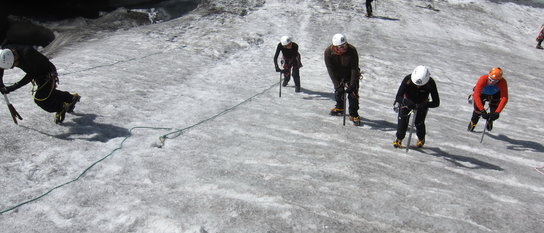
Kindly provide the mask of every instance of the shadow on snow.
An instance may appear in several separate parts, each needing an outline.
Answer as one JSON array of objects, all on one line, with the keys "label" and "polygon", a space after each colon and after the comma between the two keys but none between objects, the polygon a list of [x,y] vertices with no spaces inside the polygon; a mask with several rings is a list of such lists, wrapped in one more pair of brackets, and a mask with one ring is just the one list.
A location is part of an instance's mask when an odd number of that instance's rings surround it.
[{"label": "shadow on snow", "polygon": [[418,5],[417,7],[433,11],[439,12],[441,10],[432,7],[431,5],[423,6]]},{"label": "shadow on snow", "polygon": [[22,127],[38,132],[42,134],[64,140],[72,140],[79,139],[83,140],[92,141],[106,142],[114,138],[122,137],[126,137],[130,135],[130,133],[127,129],[107,124],[103,124],[94,122],[98,115],[92,114],[87,114],[75,113],[71,115],[78,117],[73,119],[73,122],[66,122],[61,125],[69,128],[69,132],[56,135],[52,135],[35,129],[23,126]]},{"label": "shadow on snow", "polygon": [[389,131],[396,131],[397,129],[397,123],[394,123],[383,120],[373,120],[362,117],[361,118],[363,125],[371,127],[372,130]]},{"label": "shadow on snow", "polygon": [[398,21],[401,19],[396,18],[392,18],[384,16],[373,16],[370,18],[377,19],[385,20],[394,21]]},{"label": "shadow on snow", "polygon": [[518,151],[523,151],[540,152],[544,152],[544,146],[541,144],[536,142],[523,140],[518,140],[510,138],[508,136],[501,134],[497,136],[490,134],[487,135],[492,138],[510,143],[511,145],[507,146],[508,149]]},{"label": "shadow on snow", "polygon": [[301,92],[307,94],[311,96],[304,96],[303,99],[319,99],[321,100],[326,99],[335,100],[335,98],[334,93],[330,92],[322,92],[314,91],[301,87]]},{"label": "shadow on snow", "polygon": [[[500,167],[480,160],[474,158],[463,156],[450,154],[436,147],[425,147],[422,149],[414,149],[426,154],[428,154],[437,157],[442,157],[446,160],[454,164],[459,167],[467,168],[472,169],[487,169],[500,171],[504,170]],[[475,166],[468,166],[463,163],[469,163]]]}]

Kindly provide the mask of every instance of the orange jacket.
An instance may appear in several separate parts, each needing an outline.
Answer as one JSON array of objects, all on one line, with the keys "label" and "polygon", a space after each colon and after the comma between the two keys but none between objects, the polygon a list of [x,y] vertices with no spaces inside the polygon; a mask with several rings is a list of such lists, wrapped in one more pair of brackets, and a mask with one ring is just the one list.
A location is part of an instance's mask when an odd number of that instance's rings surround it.
[{"label": "orange jacket", "polygon": [[[473,95],[474,101],[477,107],[480,111],[484,110],[484,106],[481,100],[481,95],[484,90],[488,84],[488,75],[484,75],[479,78],[479,79],[474,89],[474,91]],[[495,112],[500,113],[505,106],[508,101],[508,87],[507,82],[504,78],[494,85],[499,89],[500,93],[500,101],[498,106]]]}]

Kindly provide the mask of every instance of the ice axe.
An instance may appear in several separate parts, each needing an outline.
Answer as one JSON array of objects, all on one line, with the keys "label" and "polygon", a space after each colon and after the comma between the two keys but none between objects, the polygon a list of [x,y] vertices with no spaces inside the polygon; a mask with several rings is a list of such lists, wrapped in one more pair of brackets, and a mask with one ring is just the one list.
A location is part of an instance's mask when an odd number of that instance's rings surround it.
[{"label": "ice axe", "polygon": [[415,126],[415,121],[417,114],[417,110],[413,109],[415,110],[412,110],[410,115],[412,115],[411,118],[412,116],[411,122],[409,127],[410,127],[409,133],[408,140],[406,148],[406,152],[410,151],[409,150],[410,145],[412,136]]},{"label": "ice axe", "polygon": [[[279,73],[280,73],[279,84],[279,98],[281,98],[281,94],[282,80],[282,76],[284,72],[284,70],[280,70]],[[285,61],[282,57],[280,64],[281,62],[281,64],[283,68],[284,64]]]},{"label": "ice axe", "polygon": [[345,91],[347,87],[347,84],[343,83],[343,80],[340,87],[343,93],[342,92],[343,106],[343,113],[342,111],[343,119],[343,126],[347,125],[346,124],[346,112],[347,114],[346,110],[348,106],[347,105],[348,93]]},{"label": "ice axe", "polygon": [[278,72],[280,73],[279,80],[279,96],[281,99],[281,92],[282,82],[282,78],[283,72]]},{"label": "ice axe", "polygon": [[18,124],[17,119],[18,118],[19,120],[23,120],[23,119],[18,113],[14,107],[9,101],[7,94],[3,94],[4,98],[9,110],[13,120],[15,124]]},{"label": "ice axe", "polygon": [[480,141],[480,143],[483,143],[484,136],[489,123],[489,120],[486,119],[486,123],[483,130]]},{"label": "ice axe", "polygon": [[345,91],[343,94],[343,101],[344,105],[343,112],[343,126],[345,126],[346,122],[346,115],[347,101],[348,95]]},{"label": "ice axe", "polygon": [[485,135],[485,133],[489,123],[489,119],[486,119],[486,123],[485,123],[483,131],[481,136],[480,143],[483,143],[483,139]]}]

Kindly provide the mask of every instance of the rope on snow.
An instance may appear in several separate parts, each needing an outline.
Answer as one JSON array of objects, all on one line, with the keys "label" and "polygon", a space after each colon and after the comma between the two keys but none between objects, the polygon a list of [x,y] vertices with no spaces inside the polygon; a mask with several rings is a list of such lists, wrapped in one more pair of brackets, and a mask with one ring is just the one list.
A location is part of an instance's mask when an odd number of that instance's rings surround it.
[{"label": "rope on snow", "polygon": [[[196,123],[192,125],[166,134],[159,137],[160,143],[155,146],[162,149],[167,139],[173,139],[178,137],[182,135],[184,131],[188,130],[195,127],[203,124],[229,112],[250,101],[258,96],[262,95],[277,85],[279,84],[274,82],[274,84],[260,92],[237,104],[213,116]],[[108,154],[102,158],[97,161],[93,163],[89,166],[81,173],[76,178],[62,184],[56,186],[50,189],[44,193],[36,197],[26,201],[20,203],[6,209],[0,211],[0,215],[8,212],[18,208],[24,205],[38,200],[49,194],[53,191],[76,181],[83,177],[87,172],[97,164],[101,162],[112,155],[117,151],[122,149],[125,142],[127,140],[131,137],[132,133],[121,141],[118,147],[113,150]],[[142,129],[165,130],[172,130],[172,128],[150,127],[143,126],[141,127],[134,127],[129,130],[129,133],[136,129]]]}]

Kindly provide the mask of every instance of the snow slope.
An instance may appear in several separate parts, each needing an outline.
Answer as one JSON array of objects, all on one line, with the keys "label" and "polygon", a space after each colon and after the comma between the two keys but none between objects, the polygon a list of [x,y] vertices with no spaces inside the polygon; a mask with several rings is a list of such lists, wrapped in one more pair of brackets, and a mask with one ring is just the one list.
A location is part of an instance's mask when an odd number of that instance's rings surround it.
[{"label": "snow slope", "polygon": [[[180,18],[161,23],[114,30],[95,29],[85,21],[65,22],[90,33],[77,34],[74,39],[55,52],[52,60],[60,74],[60,89],[79,93],[83,99],[61,127],[53,123],[53,115],[43,111],[32,102],[29,84],[8,96],[24,119],[17,126],[10,120],[7,109],[2,110],[0,140],[5,147],[0,153],[0,229],[4,232],[381,232],[540,232],[544,226],[544,176],[535,169],[544,166],[542,106],[544,81],[540,77],[543,52],[534,48],[537,31],[542,22],[536,22],[544,10],[510,3],[497,4],[484,1],[456,0],[436,1],[437,12],[425,8],[429,1],[378,1],[375,18],[365,18],[363,1],[295,0],[252,0],[236,1],[205,1],[194,11]],[[391,105],[400,82],[416,65],[427,65],[439,88],[441,107],[430,110],[427,119],[427,143],[425,149],[406,152],[392,148],[396,127],[396,115]],[[325,69],[322,54],[333,34],[341,32],[347,36],[349,42],[358,48],[365,79],[361,81],[360,113],[364,121],[364,127],[342,126],[342,118],[329,116],[327,111],[334,106],[332,85]],[[465,101],[477,79],[495,65],[502,67],[509,84],[510,100],[493,129],[480,144],[481,124],[473,134],[465,131],[473,108]],[[278,73],[274,72],[272,60],[278,39],[291,34],[300,47],[304,66],[301,70],[302,93],[295,93],[291,82],[278,98]],[[5,72],[4,82],[13,84],[23,75],[16,69]],[[102,23],[116,25],[118,19]],[[66,26],[52,25],[63,31]]]}]

